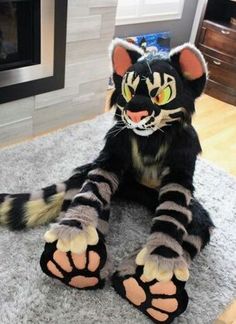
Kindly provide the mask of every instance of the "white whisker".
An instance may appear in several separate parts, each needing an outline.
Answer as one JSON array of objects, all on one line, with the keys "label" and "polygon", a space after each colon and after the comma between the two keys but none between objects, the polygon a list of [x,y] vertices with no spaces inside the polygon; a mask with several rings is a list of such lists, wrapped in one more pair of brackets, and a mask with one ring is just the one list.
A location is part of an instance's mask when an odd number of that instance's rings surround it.
[{"label": "white whisker", "polygon": [[151,71],[150,65],[148,61],[149,60],[145,60],[146,63],[148,67],[151,74],[152,74],[152,69]]},{"label": "white whisker", "polygon": [[120,117],[121,117],[121,114],[114,113],[116,114],[113,115]]},{"label": "white whisker", "polygon": [[123,127],[116,127],[116,128],[112,130],[112,129],[108,131],[109,136],[110,135],[117,132],[118,131]]},{"label": "white whisker", "polygon": [[126,126],[122,127],[121,130],[120,128],[116,134],[113,134],[113,137],[117,136],[118,134],[126,128]]},{"label": "white whisker", "polygon": [[163,129],[160,128],[156,125],[155,124],[152,128],[151,126],[152,130],[157,131],[155,130],[159,130],[164,133],[165,133]]},{"label": "white whisker", "polygon": [[115,124],[113,128],[108,131],[108,135],[112,135],[115,136],[121,131],[126,128],[128,127],[126,126],[123,122],[119,124],[117,123]]}]

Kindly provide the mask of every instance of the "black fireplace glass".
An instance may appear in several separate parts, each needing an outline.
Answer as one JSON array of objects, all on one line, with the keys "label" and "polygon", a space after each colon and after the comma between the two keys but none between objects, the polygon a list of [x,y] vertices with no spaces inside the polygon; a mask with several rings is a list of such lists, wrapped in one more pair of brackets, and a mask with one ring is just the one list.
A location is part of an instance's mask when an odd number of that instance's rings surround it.
[{"label": "black fireplace glass", "polygon": [[40,63],[40,0],[30,0],[4,1],[0,0],[0,71],[27,66]]}]

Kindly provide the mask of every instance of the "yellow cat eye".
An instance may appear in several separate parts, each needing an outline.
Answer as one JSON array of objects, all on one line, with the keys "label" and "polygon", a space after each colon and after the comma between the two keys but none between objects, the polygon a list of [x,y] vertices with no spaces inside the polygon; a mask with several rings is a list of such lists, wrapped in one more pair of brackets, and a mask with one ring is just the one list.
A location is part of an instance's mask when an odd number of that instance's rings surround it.
[{"label": "yellow cat eye", "polygon": [[167,86],[166,88],[161,91],[158,95],[152,98],[153,102],[158,105],[164,105],[168,103],[171,97],[171,90],[170,86]]},{"label": "yellow cat eye", "polygon": [[125,84],[124,84],[122,93],[123,95],[123,96],[128,103],[132,98],[134,95],[134,91],[129,85]]}]

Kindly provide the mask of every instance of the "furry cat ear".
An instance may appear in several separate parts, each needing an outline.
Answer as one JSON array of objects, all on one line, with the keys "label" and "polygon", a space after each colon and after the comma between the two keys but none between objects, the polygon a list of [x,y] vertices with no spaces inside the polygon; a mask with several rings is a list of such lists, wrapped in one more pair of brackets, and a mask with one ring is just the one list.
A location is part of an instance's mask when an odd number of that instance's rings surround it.
[{"label": "furry cat ear", "polygon": [[184,44],[184,45],[177,47],[170,51],[169,57],[172,64],[186,81],[188,81],[188,84],[192,90],[195,97],[197,97],[203,92],[206,82],[208,75],[208,71],[206,62],[203,56],[199,50],[193,45],[189,43]]},{"label": "furry cat ear", "polygon": [[193,45],[189,43],[184,44],[184,45],[177,47],[170,51],[170,60],[175,63],[178,63],[181,74],[188,80],[195,80],[201,77],[205,74],[207,77],[208,69],[207,71],[207,66],[204,58],[200,51]]},{"label": "furry cat ear", "polygon": [[112,41],[109,49],[112,65],[112,67],[113,73],[121,77],[125,74],[129,67],[135,63],[136,63],[139,58],[144,55],[144,51],[140,48],[132,43],[123,40],[118,38],[117,38]]},{"label": "furry cat ear", "polygon": [[111,42],[109,49],[110,56],[112,69],[113,73],[113,79],[115,86],[115,90],[112,95],[110,101],[110,107],[112,107],[116,102],[118,96],[121,92],[121,87],[122,79],[125,74],[129,68],[131,66],[137,62],[139,58],[144,55],[144,51],[139,47],[134,44],[127,41],[117,38]]}]

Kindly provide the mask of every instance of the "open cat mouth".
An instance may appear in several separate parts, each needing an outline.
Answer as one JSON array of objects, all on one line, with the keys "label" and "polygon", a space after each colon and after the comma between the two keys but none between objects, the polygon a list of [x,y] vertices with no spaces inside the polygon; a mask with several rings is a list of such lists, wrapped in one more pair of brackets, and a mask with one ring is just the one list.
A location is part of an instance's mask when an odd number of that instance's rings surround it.
[{"label": "open cat mouth", "polygon": [[141,119],[140,120],[139,122],[135,122],[131,120],[126,112],[123,112],[122,117],[122,119],[128,129],[132,129],[135,134],[142,136],[148,136],[157,130],[150,124],[153,123],[155,121],[154,114],[154,112],[150,115]]},{"label": "open cat mouth", "polygon": [[123,110],[122,116],[121,114],[122,119],[125,124],[127,128],[133,130],[134,133],[141,136],[148,136],[152,134],[159,129],[160,131],[162,115],[160,114],[155,117],[155,112],[141,119],[138,123],[134,122],[129,118],[128,114],[124,111]]},{"label": "open cat mouth", "polygon": [[179,107],[175,109],[161,109],[159,114],[157,115],[154,109],[151,114],[147,114],[146,111],[142,111],[132,112],[117,104],[120,111],[120,116],[123,122],[127,128],[133,130],[134,133],[141,136],[149,136],[155,132],[158,131],[164,132],[163,127],[170,126],[175,122],[179,122],[182,120],[185,113],[186,112],[184,107]]},{"label": "open cat mouth", "polygon": [[136,113],[130,113],[123,109],[121,115],[122,120],[128,129],[132,129],[137,135],[144,136],[148,136],[159,130],[163,132],[162,128],[166,126],[171,126],[173,122],[181,120],[184,112],[184,107],[180,107],[172,110],[162,110],[156,117],[154,110],[151,115],[141,114],[142,116],[141,118],[139,112],[137,113],[139,117],[134,117],[131,115]]},{"label": "open cat mouth", "polygon": [[155,120],[154,115],[155,117],[155,115],[154,111],[151,115],[145,116],[139,119],[139,122],[136,118],[136,120],[130,118],[130,114],[129,111],[123,111],[122,118],[125,123],[129,126],[131,126],[128,128],[139,128],[143,129],[145,126],[145,129],[148,125],[149,124]]}]

